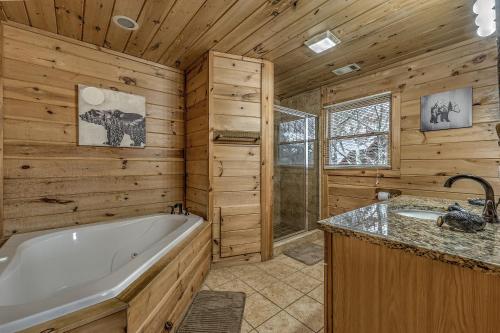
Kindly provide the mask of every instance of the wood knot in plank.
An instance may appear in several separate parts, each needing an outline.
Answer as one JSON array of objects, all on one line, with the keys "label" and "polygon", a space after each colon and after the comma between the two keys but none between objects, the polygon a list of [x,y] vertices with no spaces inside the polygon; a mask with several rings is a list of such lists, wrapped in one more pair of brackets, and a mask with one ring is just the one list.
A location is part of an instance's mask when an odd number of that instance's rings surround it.
[{"label": "wood knot in plank", "polygon": [[137,84],[136,79],[126,76],[120,76],[119,79],[125,83],[125,84],[130,85],[136,86]]},{"label": "wood knot in plank", "polygon": [[43,197],[39,200],[46,203],[49,203],[54,204],[52,203],[65,205],[67,204],[74,203],[74,201],[72,200],[63,200],[55,198],[53,198]]},{"label": "wood knot in plank", "polygon": [[474,64],[479,64],[485,61],[487,57],[487,56],[483,54],[481,55],[480,55],[474,58],[472,61]]}]

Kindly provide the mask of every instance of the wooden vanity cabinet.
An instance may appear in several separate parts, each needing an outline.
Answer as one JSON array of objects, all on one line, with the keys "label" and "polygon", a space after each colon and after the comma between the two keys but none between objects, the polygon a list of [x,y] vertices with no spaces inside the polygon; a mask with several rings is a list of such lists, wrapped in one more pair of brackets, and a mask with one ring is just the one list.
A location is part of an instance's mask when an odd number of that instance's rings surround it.
[{"label": "wooden vanity cabinet", "polygon": [[421,333],[425,332],[444,333],[451,332],[470,333],[474,332],[491,333],[500,332],[500,323],[498,316],[500,309],[500,276],[477,270],[416,255],[403,249],[396,249],[348,236],[325,232],[325,332],[360,333]]}]

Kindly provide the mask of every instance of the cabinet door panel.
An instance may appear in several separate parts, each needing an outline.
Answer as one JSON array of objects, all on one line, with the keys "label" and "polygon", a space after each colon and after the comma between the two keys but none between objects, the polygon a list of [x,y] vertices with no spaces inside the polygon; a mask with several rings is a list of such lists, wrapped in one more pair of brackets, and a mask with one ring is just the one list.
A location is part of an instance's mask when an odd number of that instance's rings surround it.
[{"label": "cabinet door panel", "polygon": [[259,205],[245,205],[243,206],[233,206],[221,207],[220,214],[220,253],[221,257],[227,257],[260,252],[261,232],[261,218]]}]

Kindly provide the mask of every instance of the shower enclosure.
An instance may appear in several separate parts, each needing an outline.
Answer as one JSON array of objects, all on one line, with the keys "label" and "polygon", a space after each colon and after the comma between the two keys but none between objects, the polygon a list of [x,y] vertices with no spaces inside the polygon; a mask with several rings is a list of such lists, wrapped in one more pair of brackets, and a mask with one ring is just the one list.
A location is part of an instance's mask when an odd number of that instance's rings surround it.
[{"label": "shower enclosure", "polygon": [[273,180],[274,192],[273,224],[274,240],[280,240],[316,228],[316,222],[319,218],[319,153],[317,132],[318,128],[318,119],[316,115],[280,106],[274,105],[274,119],[275,129],[274,133],[275,151],[274,176]]}]

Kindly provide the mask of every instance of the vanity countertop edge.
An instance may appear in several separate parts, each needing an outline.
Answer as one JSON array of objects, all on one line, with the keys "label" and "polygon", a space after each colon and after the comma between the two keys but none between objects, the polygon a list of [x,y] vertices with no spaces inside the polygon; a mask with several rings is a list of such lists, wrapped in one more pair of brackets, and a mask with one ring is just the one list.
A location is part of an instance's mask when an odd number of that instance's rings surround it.
[{"label": "vanity countertop edge", "polygon": [[466,201],[403,195],[390,200],[381,202],[354,210],[319,221],[320,228],[326,232],[354,238],[406,252],[450,264],[481,271],[490,274],[500,275],[500,224],[487,224],[485,230],[475,233],[469,233],[453,230],[449,226],[438,227],[435,221],[418,219],[399,215],[394,211],[403,209],[430,210],[444,213],[449,205],[457,203],[466,209],[480,215],[483,207],[469,205]]}]

